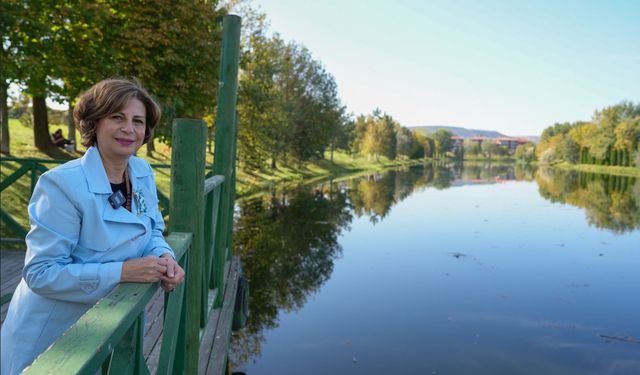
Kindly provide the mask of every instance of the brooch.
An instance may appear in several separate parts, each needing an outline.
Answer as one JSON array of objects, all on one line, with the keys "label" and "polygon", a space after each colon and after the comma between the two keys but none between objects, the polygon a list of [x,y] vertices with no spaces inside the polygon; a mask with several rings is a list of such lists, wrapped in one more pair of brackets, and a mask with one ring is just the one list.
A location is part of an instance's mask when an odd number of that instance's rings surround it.
[{"label": "brooch", "polygon": [[136,209],[137,215],[141,215],[147,212],[147,208],[144,196],[142,192],[142,191],[139,190],[134,192],[134,197],[136,205]]}]

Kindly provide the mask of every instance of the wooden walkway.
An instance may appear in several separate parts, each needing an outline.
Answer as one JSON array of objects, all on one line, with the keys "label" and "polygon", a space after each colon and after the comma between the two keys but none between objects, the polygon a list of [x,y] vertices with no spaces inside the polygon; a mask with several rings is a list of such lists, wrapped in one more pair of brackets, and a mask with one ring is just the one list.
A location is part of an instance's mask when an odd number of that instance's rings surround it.
[{"label": "wooden walkway", "polygon": [[[144,356],[152,374],[156,373],[162,339],[164,295],[160,288],[146,307],[146,315],[144,343]],[[25,252],[13,250],[0,250],[0,287],[1,291],[0,296],[13,292],[21,280],[21,275],[24,262]],[[4,322],[9,303],[2,305],[0,312],[0,324]]]}]

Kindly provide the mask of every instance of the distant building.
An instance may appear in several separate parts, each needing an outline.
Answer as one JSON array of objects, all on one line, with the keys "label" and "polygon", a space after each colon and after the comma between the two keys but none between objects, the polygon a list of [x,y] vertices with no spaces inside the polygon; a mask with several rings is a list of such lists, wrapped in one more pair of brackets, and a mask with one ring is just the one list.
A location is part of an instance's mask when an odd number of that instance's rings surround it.
[{"label": "distant building", "polygon": [[463,152],[463,145],[464,137],[458,136],[451,136],[451,139],[453,142],[452,150],[455,155],[461,155]]},{"label": "distant building", "polygon": [[522,138],[500,137],[495,139],[495,143],[500,145],[505,146],[508,148],[510,153],[513,153],[518,145],[529,143],[529,140]]}]

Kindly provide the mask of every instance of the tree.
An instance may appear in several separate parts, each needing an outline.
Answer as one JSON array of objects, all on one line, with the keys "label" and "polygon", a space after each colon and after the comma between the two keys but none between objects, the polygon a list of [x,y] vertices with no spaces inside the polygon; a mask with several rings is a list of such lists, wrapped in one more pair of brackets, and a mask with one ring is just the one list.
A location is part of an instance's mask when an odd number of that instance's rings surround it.
[{"label": "tree", "polygon": [[338,126],[344,111],[337,95],[337,86],[332,75],[327,72],[319,61],[313,59],[310,53],[305,47],[290,42],[285,51],[285,68],[282,72],[281,85],[287,102],[288,134],[289,142],[286,143],[287,151],[299,161],[306,161],[312,156],[322,157],[325,149],[329,146],[334,130]]},{"label": "tree", "polygon": [[572,125],[567,122],[563,123],[556,123],[553,125],[544,129],[541,135],[540,140],[541,143],[554,136],[558,134],[565,134],[571,129]]},{"label": "tree", "polygon": [[[69,102],[72,107],[74,98],[82,91],[101,79],[116,75],[137,78],[159,101],[163,110],[163,124],[169,124],[176,115],[199,118],[214,110],[217,87],[217,69],[219,54],[220,27],[217,20],[222,13],[215,9],[217,2],[175,2],[168,0],[149,2],[112,1],[104,3],[44,0],[32,1],[21,0],[12,2],[21,11],[15,25],[2,44],[12,51],[17,68],[16,78],[33,97],[34,139],[37,147],[44,150],[52,147],[48,130],[45,97],[51,94],[56,100]],[[155,132],[165,140],[169,139],[170,127],[157,127]]]},{"label": "tree", "polygon": [[521,144],[516,147],[515,151],[514,156],[517,161],[520,161],[525,163],[529,163],[535,160],[535,145],[532,143],[528,143],[524,144]]},{"label": "tree", "polygon": [[453,133],[447,130],[443,129],[439,129],[433,134],[433,138],[435,142],[435,154],[439,157],[444,157],[445,153],[451,150],[453,146],[453,142],[451,138],[453,135]]},{"label": "tree", "polygon": [[[614,148],[620,151],[622,156],[616,165],[631,166],[631,159],[640,141],[640,116],[638,116],[633,118],[627,119],[618,124],[614,130],[615,136]],[[636,166],[640,167],[637,163]]]},{"label": "tree", "polygon": [[402,156],[406,158],[411,158],[412,146],[413,140],[414,140],[412,132],[408,129],[403,127],[399,127],[397,131],[396,138],[396,151],[398,156]]},{"label": "tree", "polygon": [[225,11],[216,9],[217,1],[207,2],[177,2],[170,0],[159,0],[152,2],[140,2],[118,1],[110,9],[114,14],[108,29],[110,33],[105,39],[111,41],[111,48],[116,57],[117,73],[127,77],[136,77],[155,97],[163,109],[162,126],[155,129],[154,135],[169,143],[171,132],[170,124],[176,116],[195,118],[202,118],[208,113],[212,113],[216,103],[220,42],[220,25],[218,21]]},{"label": "tree", "polygon": [[113,23],[114,15],[109,7],[89,2],[65,1],[58,1],[56,21],[52,24],[51,29],[55,34],[56,41],[53,46],[50,57],[53,66],[52,73],[57,79],[53,80],[49,91],[52,98],[60,103],[66,102],[68,106],[68,138],[76,145],[75,126],[72,115],[76,98],[93,84],[107,77],[119,75],[115,52],[113,48],[118,42],[119,35],[116,30],[104,27]]},{"label": "tree", "polygon": [[16,27],[19,17],[19,9],[16,2],[10,1],[2,1],[0,4],[0,41],[2,45],[0,47],[0,118],[1,128],[0,153],[10,154],[10,137],[8,123],[9,115],[9,111],[7,102],[8,98],[7,92],[10,84],[18,79],[18,67],[16,63],[16,58],[17,50],[11,43],[9,35]]},{"label": "tree", "polygon": [[362,145],[368,129],[369,119],[364,115],[359,115],[356,119],[354,125],[351,137],[350,145],[350,149],[352,153],[358,153],[365,154],[362,150]]},{"label": "tree", "polygon": [[[11,2],[9,8],[15,7],[20,12],[10,12],[5,15],[12,27],[7,36],[3,38],[3,49],[8,49],[15,63],[14,80],[24,84],[26,92],[32,96],[34,144],[40,150],[49,150],[54,147],[50,139],[48,128],[46,105],[45,99],[47,95],[50,81],[47,79],[52,76],[53,62],[50,58],[55,41],[55,36],[52,27],[58,14],[55,2],[51,0],[29,1],[23,0]],[[15,20],[10,17],[17,17]]]},{"label": "tree", "polygon": [[481,152],[481,147],[479,142],[471,139],[466,138],[468,139],[464,139],[463,144],[464,151],[465,155],[472,155],[476,156],[480,154]]},{"label": "tree", "polygon": [[[257,14],[249,8],[243,11],[243,22],[247,24],[243,29],[242,40],[242,51],[240,57],[240,65],[241,69],[239,78],[238,109],[240,117],[238,145],[239,158],[249,170],[261,168],[265,160],[271,156],[271,167],[275,169],[277,159],[284,149],[286,128],[286,118],[283,95],[277,85],[276,81],[283,67],[281,58],[285,48],[284,42],[277,36],[270,38],[266,36],[265,18],[263,14]],[[245,17],[249,19],[244,22]]]},{"label": "tree", "polygon": [[578,162],[579,158],[579,153],[580,149],[579,144],[575,141],[568,135],[564,137],[564,142],[562,146],[562,153],[563,151],[562,157],[565,161],[574,164]]}]

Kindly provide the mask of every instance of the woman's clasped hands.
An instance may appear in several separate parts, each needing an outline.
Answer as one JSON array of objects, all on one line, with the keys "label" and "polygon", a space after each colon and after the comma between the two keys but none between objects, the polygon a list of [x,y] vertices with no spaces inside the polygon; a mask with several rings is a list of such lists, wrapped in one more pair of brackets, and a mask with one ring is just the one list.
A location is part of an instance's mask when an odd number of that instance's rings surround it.
[{"label": "woman's clasped hands", "polygon": [[172,292],[179,284],[183,282],[185,273],[178,263],[174,260],[170,254],[166,253],[160,257],[150,256],[128,260],[123,263],[121,278],[121,282],[138,282],[143,283],[160,281],[162,289],[166,292]]}]

